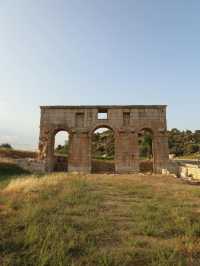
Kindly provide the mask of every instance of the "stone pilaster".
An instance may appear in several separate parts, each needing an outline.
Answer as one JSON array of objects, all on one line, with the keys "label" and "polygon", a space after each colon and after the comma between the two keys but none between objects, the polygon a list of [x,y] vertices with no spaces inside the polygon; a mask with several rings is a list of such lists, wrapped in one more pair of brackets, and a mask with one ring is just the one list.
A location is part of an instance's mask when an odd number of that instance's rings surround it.
[{"label": "stone pilaster", "polygon": [[79,130],[72,132],[71,137],[71,141],[69,153],[68,164],[68,171],[71,172],[75,171],[80,172],[90,173],[91,171],[91,163],[90,156],[91,158],[90,151],[90,141],[89,136],[87,131],[84,131]]},{"label": "stone pilaster", "polygon": [[134,131],[121,129],[116,133],[115,146],[115,164],[116,172],[119,173],[132,173],[137,172],[139,171],[139,167],[138,154],[139,156],[138,147],[137,135]]},{"label": "stone pilaster", "polygon": [[166,133],[161,133],[154,136],[153,144],[154,160],[154,172],[157,173],[162,173],[162,169],[167,169],[169,160],[168,142],[168,138]]}]

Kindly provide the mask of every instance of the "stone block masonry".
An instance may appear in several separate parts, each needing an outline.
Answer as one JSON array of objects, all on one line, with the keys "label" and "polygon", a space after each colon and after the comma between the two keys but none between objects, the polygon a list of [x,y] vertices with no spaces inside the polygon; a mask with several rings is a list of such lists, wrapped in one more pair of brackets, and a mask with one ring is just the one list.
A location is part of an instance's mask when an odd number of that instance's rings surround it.
[{"label": "stone block masonry", "polygon": [[55,164],[56,160],[54,154],[55,135],[60,131],[68,131],[69,137],[68,171],[73,172],[71,171],[91,173],[91,153],[92,135],[95,130],[101,127],[106,127],[110,129],[114,132],[115,142],[115,173],[134,173],[139,171],[139,153],[138,136],[143,129],[148,130],[152,133],[153,139],[153,167],[155,173],[161,173],[163,169],[166,169],[168,165],[168,142],[166,116],[166,105],[129,105],[123,106],[119,105],[115,106],[41,106],[40,136],[39,143],[39,160],[43,162],[45,166],[45,171],[50,172],[55,171]]}]

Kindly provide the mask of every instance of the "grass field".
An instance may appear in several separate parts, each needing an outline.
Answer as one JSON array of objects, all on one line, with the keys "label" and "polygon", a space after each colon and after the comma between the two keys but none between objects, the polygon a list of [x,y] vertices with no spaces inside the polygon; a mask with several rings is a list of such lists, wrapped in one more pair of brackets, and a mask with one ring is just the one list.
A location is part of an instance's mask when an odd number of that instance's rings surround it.
[{"label": "grass field", "polygon": [[26,173],[10,162],[6,161],[0,163],[0,265],[6,265],[21,266],[26,265],[51,266],[60,265],[82,266],[88,265],[117,266],[130,265],[161,265],[200,265],[200,187],[188,185],[173,177],[148,175],[85,175],[60,173],[37,176]]}]

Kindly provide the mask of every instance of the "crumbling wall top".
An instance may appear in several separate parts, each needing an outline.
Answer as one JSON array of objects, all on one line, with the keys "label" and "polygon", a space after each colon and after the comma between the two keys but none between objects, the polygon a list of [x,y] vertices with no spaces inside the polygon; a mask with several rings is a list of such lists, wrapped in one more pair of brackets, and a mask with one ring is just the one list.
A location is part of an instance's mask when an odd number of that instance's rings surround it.
[{"label": "crumbling wall top", "polygon": [[40,106],[41,109],[94,109],[98,108],[103,109],[166,109],[167,105],[72,105],[64,106],[60,105],[56,105],[54,106]]}]

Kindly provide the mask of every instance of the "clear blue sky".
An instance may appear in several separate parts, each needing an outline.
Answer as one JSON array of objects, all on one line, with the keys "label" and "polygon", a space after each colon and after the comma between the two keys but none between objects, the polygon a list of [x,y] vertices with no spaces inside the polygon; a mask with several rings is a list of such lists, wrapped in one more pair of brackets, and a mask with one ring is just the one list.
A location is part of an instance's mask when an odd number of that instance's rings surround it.
[{"label": "clear blue sky", "polygon": [[200,129],[200,6],[200,0],[108,0],[17,0],[0,0],[0,143],[7,141],[20,148],[37,148],[39,125],[39,105],[118,104],[168,104],[168,128],[176,127],[182,129]]}]

